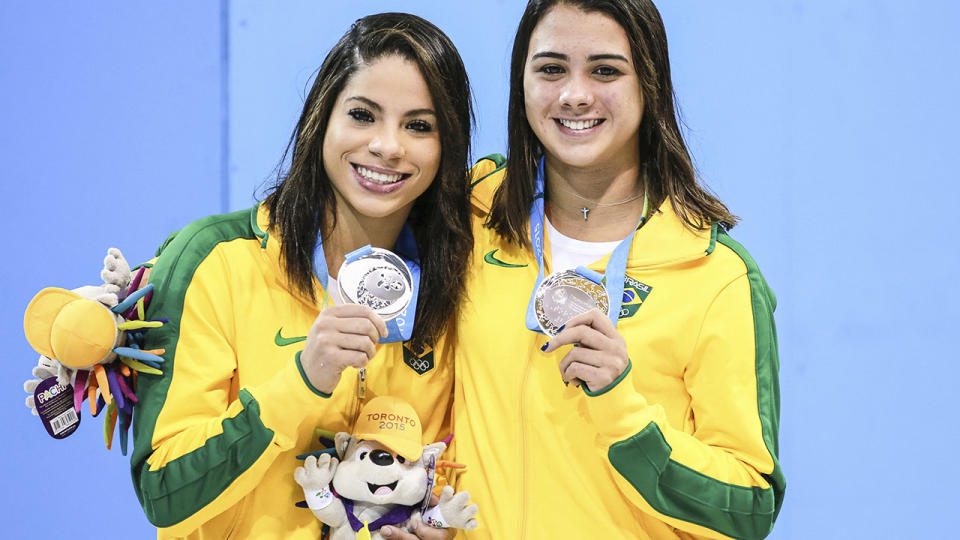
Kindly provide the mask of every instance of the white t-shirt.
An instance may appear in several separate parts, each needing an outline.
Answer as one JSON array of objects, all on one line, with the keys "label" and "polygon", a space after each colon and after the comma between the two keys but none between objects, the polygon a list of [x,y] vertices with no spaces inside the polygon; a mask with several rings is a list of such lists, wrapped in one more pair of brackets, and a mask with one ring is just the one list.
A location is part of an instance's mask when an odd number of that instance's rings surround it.
[{"label": "white t-shirt", "polygon": [[341,297],[337,279],[331,276],[328,276],[328,283],[327,294],[329,294],[332,304],[333,305],[340,305],[344,303]]},{"label": "white t-shirt", "polygon": [[602,258],[614,250],[622,240],[615,241],[593,242],[578,240],[564,235],[557,230],[545,216],[546,229],[550,239],[551,259],[551,272],[574,269],[578,266],[586,266]]}]

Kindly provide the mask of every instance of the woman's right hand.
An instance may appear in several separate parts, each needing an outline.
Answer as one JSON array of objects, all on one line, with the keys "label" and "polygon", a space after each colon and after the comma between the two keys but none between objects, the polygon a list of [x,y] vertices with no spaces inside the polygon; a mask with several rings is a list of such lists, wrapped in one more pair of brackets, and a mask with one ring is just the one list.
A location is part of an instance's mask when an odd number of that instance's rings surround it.
[{"label": "woman's right hand", "polygon": [[378,340],[388,335],[385,322],[369,307],[353,304],[327,306],[323,309],[314,322],[308,334],[303,352],[300,357],[301,365],[311,385],[319,391],[329,394],[336,388],[342,372],[346,367],[363,368],[376,353]]}]

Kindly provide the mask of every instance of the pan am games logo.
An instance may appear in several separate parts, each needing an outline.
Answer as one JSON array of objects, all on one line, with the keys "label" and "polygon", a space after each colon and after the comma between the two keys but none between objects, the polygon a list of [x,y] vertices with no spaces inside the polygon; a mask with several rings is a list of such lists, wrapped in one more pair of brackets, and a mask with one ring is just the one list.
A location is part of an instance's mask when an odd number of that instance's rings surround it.
[{"label": "pan am games logo", "polygon": [[652,287],[627,276],[624,281],[624,288],[621,308],[620,310],[619,319],[632,317],[638,310],[652,290]]}]

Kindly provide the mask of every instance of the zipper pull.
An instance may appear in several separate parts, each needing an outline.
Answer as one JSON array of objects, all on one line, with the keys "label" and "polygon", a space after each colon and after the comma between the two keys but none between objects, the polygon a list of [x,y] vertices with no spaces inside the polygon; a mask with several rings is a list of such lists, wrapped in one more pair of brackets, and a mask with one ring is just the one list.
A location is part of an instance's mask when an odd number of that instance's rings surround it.
[{"label": "zipper pull", "polygon": [[358,388],[357,393],[358,399],[362,402],[365,398],[366,385],[365,381],[366,379],[365,368],[358,369]]},{"label": "zipper pull", "polygon": [[366,382],[365,384],[366,377],[365,368],[360,368],[358,372],[357,390],[356,397],[355,409],[352,426],[356,427],[356,423],[359,417],[359,414],[365,399],[366,389]]}]

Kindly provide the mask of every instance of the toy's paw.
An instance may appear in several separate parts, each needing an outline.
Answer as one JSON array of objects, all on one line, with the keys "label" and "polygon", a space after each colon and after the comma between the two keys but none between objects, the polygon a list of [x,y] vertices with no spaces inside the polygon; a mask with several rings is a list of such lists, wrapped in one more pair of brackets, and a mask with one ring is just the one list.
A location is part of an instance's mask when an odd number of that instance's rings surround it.
[{"label": "toy's paw", "polygon": [[32,415],[39,416],[36,406],[35,398],[34,394],[37,387],[42,380],[43,379],[30,379],[25,381],[23,387],[25,392],[28,394],[25,401],[26,406],[30,409]]},{"label": "toy's paw", "polygon": [[84,298],[98,302],[109,308],[115,307],[119,301],[117,292],[111,292],[116,290],[115,286],[105,284],[100,286],[82,286],[72,290]]},{"label": "toy's paw", "polygon": [[34,397],[34,393],[39,383],[48,378],[56,376],[58,380],[58,383],[65,386],[71,382],[74,370],[65,366],[57,361],[41,355],[38,360],[38,364],[30,371],[35,378],[26,380],[23,385],[24,390],[28,395],[25,401],[26,406],[31,409],[31,413],[36,416],[38,415]]},{"label": "toy's paw", "polygon": [[108,252],[104,260],[104,267],[100,274],[105,284],[104,290],[108,293],[118,294],[129,286],[132,280],[132,277],[129,265],[118,248],[109,248]]},{"label": "toy's paw", "polygon": [[72,382],[75,374],[76,370],[72,368],[66,366],[57,361],[57,375],[58,385],[66,386]]},{"label": "toy's paw", "polygon": [[105,293],[97,296],[96,300],[107,307],[112,309],[118,305],[119,301],[118,294],[111,292],[109,293]]},{"label": "toy's paw", "polygon": [[448,485],[444,487],[440,495],[437,506],[442,515],[447,527],[457,528],[467,530],[472,530],[478,526],[478,522],[475,518],[478,512],[478,508],[476,504],[469,504],[470,500],[470,496],[468,492],[462,491],[455,493],[453,487]]},{"label": "toy's paw", "polygon": [[306,490],[319,490],[329,485],[333,477],[339,462],[329,454],[321,454],[319,457],[309,456],[305,459],[304,464],[295,470],[294,475],[295,481]]}]

